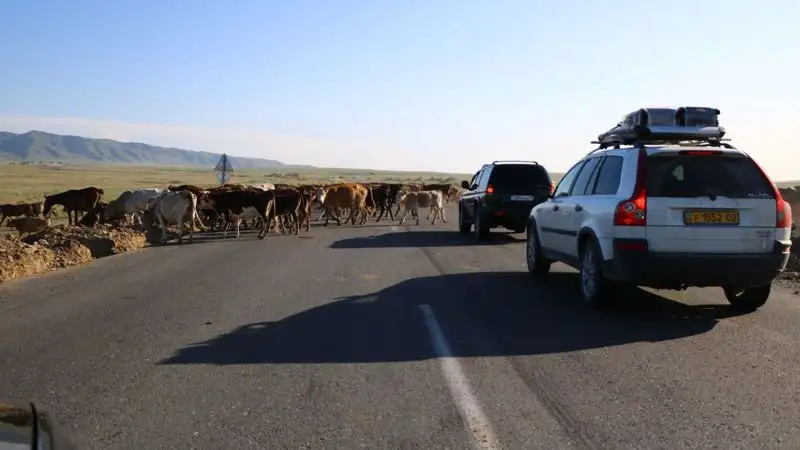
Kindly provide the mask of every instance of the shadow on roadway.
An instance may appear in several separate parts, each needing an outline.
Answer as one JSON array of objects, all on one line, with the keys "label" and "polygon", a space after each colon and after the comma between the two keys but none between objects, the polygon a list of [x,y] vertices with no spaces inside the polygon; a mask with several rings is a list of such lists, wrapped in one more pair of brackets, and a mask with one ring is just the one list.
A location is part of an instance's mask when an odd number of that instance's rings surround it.
[{"label": "shadow on roadway", "polygon": [[598,312],[580,305],[577,300],[577,275],[572,273],[553,273],[548,281],[535,281],[525,272],[483,272],[416,278],[399,283],[372,294],[341,299],[295,314],[279,321],[248,324],[212,339],[182,348],[158,364],[205,364],[364,363],[416,361],[434,357],[420,304],[429,304],[457,357],[532,355],[574,351],[641,342],[665,341],[700,334],[711,330],[719,320],[734,315],[727,306],[693,306],[673,301],[639,289],[620,299],[618,307],[606,312]]},{"label": "shadow on roadway", "polygon": [[[235,237],[235,230],[229,230],[227,233],[227,238],[223,238],[223,232],[219,230],[209,231],[196,231],[194,237],[194,242],[190,243],[188,241],[189,232],[184,233],[185,244],[192,244],[242,240],[243,238],[252,239],[256,238],[260,232],[260,228],[246,228],[242,227],[240,230],[240,239]],[[278,231],[270,231],[267,238],[286,237],[297,237],[305,239],[312,238],[315,231],[324,232],[325,228],[336,229],[355,229],[365,227],[388,227],[396,224],[390,222],[370,223],[360,225],[342,224],[340,227],[333,223],[327,227],[322,226],[320,223],[311,223],[310,231],[305,231],[305,228],[301,228],[300,233],[296,235],[292,232],[286,233],[282,233]],[[177,233],[171,230],[168,234],[169,241],[167,245],[177,245]],[[160,237],[160,231],[156,231],[152,242],[158,244]]]},{"label": "shadow on roadway", "polygon": [[485,241],[478,241],[473,234],[463,234],[457,231],[447,230],[431,230],[415,231],[393,232],[374,236],[349,238],[336,241],[331,244],[329,248],[336,249],[388,248],[411,247],[445,247],[479,245],[504,245],[525,242],[525,238],[518,238],[510,233],[500,233],[496,232],[490,233],[489,239]]}]

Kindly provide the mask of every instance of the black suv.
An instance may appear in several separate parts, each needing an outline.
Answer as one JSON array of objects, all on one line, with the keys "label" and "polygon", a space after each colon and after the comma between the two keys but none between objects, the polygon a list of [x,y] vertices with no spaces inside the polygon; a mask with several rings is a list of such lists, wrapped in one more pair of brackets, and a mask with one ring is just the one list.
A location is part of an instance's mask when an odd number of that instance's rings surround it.
[{"label": "black suv", "polygon": [[518,233],[524,232],[530,211],[534,206],[547,200],[554,189],[554,183],[548,171],[536,162],[514,161],[494,161],[493,163],[484,165],[473,177],[470,182],[462,181],[463,192],[459,204],[459,228],[461,233],[469,233],[474,223],[476,236],[480,239],[487,239],[491,228],[503,227]]}]

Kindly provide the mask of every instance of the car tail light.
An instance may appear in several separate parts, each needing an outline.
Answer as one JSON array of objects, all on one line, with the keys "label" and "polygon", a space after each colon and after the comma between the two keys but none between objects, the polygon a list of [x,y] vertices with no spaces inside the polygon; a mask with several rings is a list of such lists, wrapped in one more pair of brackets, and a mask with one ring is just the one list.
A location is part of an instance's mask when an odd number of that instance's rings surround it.
[{"label": "car tail light", "polygon": [[647,154],[644,149],[640,149],[638,156],[635,186],[633,194],[630,198],[619,203],[616,208],[614,218],[614,225],[619,226],[646,226],[647,222],[647,199],[645,185],[645,172]]},{"label": "car tail light", "polygon": [[777,211],[776,228],[791,228],[792,224],[792,212],[791,207],[788,203],[784,201],[778,189],[776,189]]},{"label": "car tail light", "polygon": [[486,191],[487,194],[492,194],[494,191],[493,186],[489,185],[488,184]]},{"label": "car tail light", "polygon": [[701,156],[722,155],[724,152],[720,150],[684,150],[678,152],[679,155],[696,156]]},{"label": "car tail light", "polygon": [[761,168],[755,160],[751,158],[751,160],[761,172],[762,175],[772,188],[776,202],[776,228],[791,228],[792,222],[792,217],[791,206],[783,200],[782,196],[778,187],[768,176],[765,171]]}]

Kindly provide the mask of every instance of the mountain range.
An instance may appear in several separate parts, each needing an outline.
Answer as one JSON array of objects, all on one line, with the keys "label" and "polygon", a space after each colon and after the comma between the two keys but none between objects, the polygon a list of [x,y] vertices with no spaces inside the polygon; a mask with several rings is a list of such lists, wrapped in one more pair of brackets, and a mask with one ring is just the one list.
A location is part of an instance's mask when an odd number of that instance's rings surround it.
[{"label": "mountain range", "polygon": [[[20,134],[0,131],[0,161],[12,162],[57,162],[79,164],[193,166],[214,167],[219,160],[222,154],[200,151],[161,147],[142,143],[122,142],[106,139],[96,139],[77,136],[61,135],[35,130]],[[280,161],[260,158],[247,158],[228,155],[230,163],[237,169],[283,167],[288,165]],[[313,167],[311,166],[292,166],[296,167]]]}]

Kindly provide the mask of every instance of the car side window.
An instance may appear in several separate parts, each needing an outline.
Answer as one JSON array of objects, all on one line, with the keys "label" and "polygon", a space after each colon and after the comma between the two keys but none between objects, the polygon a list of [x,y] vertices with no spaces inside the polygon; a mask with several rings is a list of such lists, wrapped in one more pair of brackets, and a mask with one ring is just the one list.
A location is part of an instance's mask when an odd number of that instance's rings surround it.
[{"label": "car side window", "polygon": [[594,195],[611,195],[616,194],[619,188],[621,178],[623,162],[623,157],[619,156],[607,156],[599,169],[596,185],[594,189]]},{"label": "car side window", "polygon": [[480,177],[479,176],[478,184],[480,187],[484,187],[487,185],[489,176],[490,176],[491,171],[491,167],[488,167],[484,168]]},{"label": "car side window", "polygon": [[595,157],[587,160],[569,191],[569,196],[577,196],[586,195],[585,192],[590,180],[596,171],[596,169],[602,158],[603,157]]},{"label": "car side window", "polygon": [[569,192],[572,185],[585,162],[586,161],[581,161],[570,169],[559,182],[555,189],[553,197],[561,197],[569,195]]},{"label": "car side window", "polygon": [[590,177],[582,195],[593,195],[595,186],[597,183],[597,179],[599,175],[600,170],[604,162],[605,157],[601,157],[599,163]]},{"label": "car side window", "polygon": [[481,170],[475,173],[475,174],[472,178],[469,183],[470,189],[477,184],[477,181],[481,173]]}]

